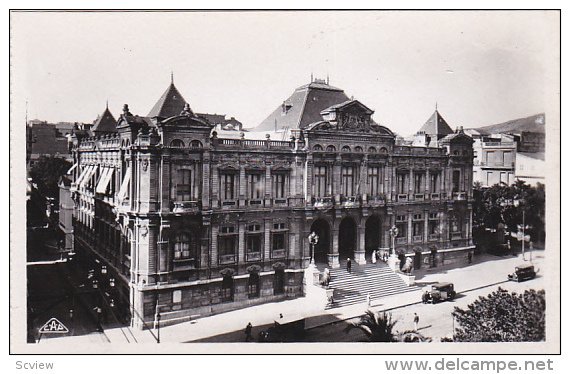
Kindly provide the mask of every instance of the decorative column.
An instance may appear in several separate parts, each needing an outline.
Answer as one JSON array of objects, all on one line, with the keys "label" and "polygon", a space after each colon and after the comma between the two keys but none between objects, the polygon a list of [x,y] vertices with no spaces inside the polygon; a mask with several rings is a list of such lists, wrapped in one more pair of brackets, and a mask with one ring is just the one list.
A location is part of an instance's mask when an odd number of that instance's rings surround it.
[{"label": "decorative column", "polygon": [[332,241],[330,237],[328,242],[333,244],[329,249],[328,260],[329,267],[334,268],[339,268],[340,266],[338,250],[339,242],[338,243],[339,227],[339,223],[337,223],[338,219],[334,221],[332,231],[331,229]]},{"label": "decorative column", "polygon": [[[359,264],[359,265],[363,265],[366,264],[365,251],[365,225],[361,223],[361,224],[357,225],[357,246],[354,254],[355,258],[355,262]],[[365,219],[361,219],[362,222]]]},{"label": "decorative column", "polygon": [[265,206],[271,206],[272,190],[271,169],[271,163],[267,161],[265,169],[264,182],[264,200]]},{"label": "decorative column", "polygon": [[424,243],[428,243],[429,221],[429,211],[430,210],[426,209],[424,211],[424,237],[423,239]]},{"label": "decorative column", "polygon": [[239,220],[238,223],[238,264],[243,264],[246,262],[246,258],[245,251],[246,253],[245,238],[245,223],[243,220]]},{"label": "decorative column", "polygon": [[239,177],[238,181],[239,195],[239,206],[241,207],[245,206],[246,191],[247,185],[246,179],[245,166],[240,164],[239,169]]}]

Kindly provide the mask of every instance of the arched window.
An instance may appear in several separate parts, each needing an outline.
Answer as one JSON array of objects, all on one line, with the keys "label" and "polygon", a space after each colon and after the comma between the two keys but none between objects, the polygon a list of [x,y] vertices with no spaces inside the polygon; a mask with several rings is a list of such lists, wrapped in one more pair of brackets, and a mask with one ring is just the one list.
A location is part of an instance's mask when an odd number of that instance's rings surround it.
[{"label": "arched window", "polygon": [[192,140],[190,144],[190,147],[194,149],[200,149],[204,146],[202,144],[199,140]]},{"label": "arched window", "polygon": [[341,151],[344,152],[350,152],[351,150],[352,149],[348,146],[346,145],[342,147]]},{"label": "arched window", "polygon": [[333,145],[329,145],[328,147],[327,145],[326,151],[329,152],[334,152],[336,151],[336,147]]},{"label": "arched window", "polygon": [[354,151],[358,153],[362,153],[363,152],[363,148],[359,146],[356,146],[354,149]]},{"label": "arched window", "polygon": [[170,146],[170,147],[177,148],[184,148],[185,145],[183,141],[179,139],[175,139],[171,141]]},{"label": "arched window", "polygon": [[384,147],[381,147],[380,149],[380,153],[382,154],[386,154],[388,153],[388,149]]},{"label": "arched window", "polygon": [[251,298],[255,298],[259,297],[260,292],[259,287],[260,289],[260,278],[258,273],[256,272],[251,272],[249,276],[248,285],[248,297]]},{"label": "arched window", "polygon": [[369,146],[368,152],[371,153],[377,153],[377,149],[375,147],[371,146],[370,148]]},{"label": "arched window", "polygon": [[222,283],[222,287],[221,291],[222,293],[221,298],[222,296],[222,302],[229,302],[233,301],[234,287],[234,280],[232,276],[230,275],[224,275],[223,278]]},{"label": "arched window", "polygon": [[314,144],[313,150],[316,151],[322,151],[323,149],[321,145],[317,144],[315,146]]}]

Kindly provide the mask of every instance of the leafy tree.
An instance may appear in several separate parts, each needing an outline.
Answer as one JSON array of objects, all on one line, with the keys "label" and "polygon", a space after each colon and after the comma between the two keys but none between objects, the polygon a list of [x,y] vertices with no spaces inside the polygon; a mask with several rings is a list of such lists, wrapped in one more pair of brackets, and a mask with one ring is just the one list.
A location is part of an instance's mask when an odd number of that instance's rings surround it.
[{"label": "leafy tree", "polygon": [[33,181],[36,185],[41,195],[59,200],[59,189],[58,184],[59,178],[67,172],[72,165],[66,160],[58,157],[50,156],[41,156],[33,166],[30,171],[30,175]]},{"label": "leafy tree", "polygon": [[530,235],[533,241],[543,241],[542,233],[544,232],[545,202],[545,190],[543,184],[539,184],[535,187],[527,184],[523,181],[519,180],[512,185],[497,184],[485,189],[479,184],[475,184],[473,194],[473,218],[475,227],[480,226],[496,229],[499,223],[505,223],[507,231],[518,232],[518,225],[522,223],[524,210],[525,221],[525,225],[531,226],[524,232]]},{"label": "leafy tree", "polygon": [[518,342],[545,341],[545,294],[544,290],[537,291],[533,290],[527,290],[522,294],[512,293],[500,288],[486,297],[481,296],[473,303],[468,305],[466,310],[456,307],[452,314],[460,327],[456,328],[453,340],[457,342]]},{"label": "leafy tree", "polygon": [[361,316],[359,321],[351,323],[346,327],[345,332],[347,333],[354,328],[357,328],[364,332],[370,342],[394,342],[396,335],[394,331],[394,327],[398,321],[393,321],[391,314],[387,314],[386,312],[378,313],[369,310],[362,316]]}]

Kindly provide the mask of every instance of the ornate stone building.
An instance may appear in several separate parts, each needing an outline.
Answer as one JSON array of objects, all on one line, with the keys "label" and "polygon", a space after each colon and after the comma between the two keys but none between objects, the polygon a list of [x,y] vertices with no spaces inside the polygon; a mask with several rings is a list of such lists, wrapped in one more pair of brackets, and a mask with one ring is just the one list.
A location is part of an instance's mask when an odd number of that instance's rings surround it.
[{"label": "ornate stone building", "polygon": [[107,293],[128,307],[134,325],[153,322],[158,311],[166,323],[182,322],[194,315],[206,315],[303,294],[303,272],[312,257],[307,237],[314,231],[320,238],[314,250],[315,261],[336,267],[347,257],[364,264],[374,250],[388,251],[392,243],[388,231],[393,225],[399,228],[394,250],[402,257],[412,256],[416,269],[467,260],[467,253],[473,250],[471,235],[471,207],[473,155],[471,138],[460,132],[448,134],[432,147],[396,146],[393,132],[372,120],[372,110],[321,80],[300,88],[264,122],[289,131],[291,140],[272,140],[270,134],[262,141],[243,137],[230,139],[219,137],[208,120],[195,114],[172,83],[148,115],[144,117],[130,114],[127,104],[116,122],[116,131],[92,137],[79,131],[74,134],[72,149],[76,165],[71,189],[75,203],[74,221],[75,247],[78,254],[95,259],[105,266],[105,276],[114,280],[114,288]]}]

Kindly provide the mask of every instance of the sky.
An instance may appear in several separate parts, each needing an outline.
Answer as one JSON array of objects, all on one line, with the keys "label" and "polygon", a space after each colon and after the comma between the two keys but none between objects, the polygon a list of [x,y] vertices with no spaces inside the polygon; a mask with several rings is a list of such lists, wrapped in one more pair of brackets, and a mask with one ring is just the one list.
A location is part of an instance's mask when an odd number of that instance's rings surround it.
[{"label": "sky", "polygon": [[11,13],[11,102],[13,118],[23,118],[27,102],[28,118],[50,121],[91,122],[104,111],[107,100],[113,116],[118,117],[124,104],[128,104],[132,113],[145,116],[168,86],[173,72],[175,85],[195,112],[224,114],[235,117],[247,127],[255,127],[289,96],[297,87],[310,82],[311,73],[317,78],[330,77],[330,82],[375,111],[373,119],[402,135],[414,134],[432,114],[436,106],[451,127],[478,127],[545,112],[559,88],[550,84],[558,62],[558,13],[537,11],[426,11],[352,12],[41,12]]}]

